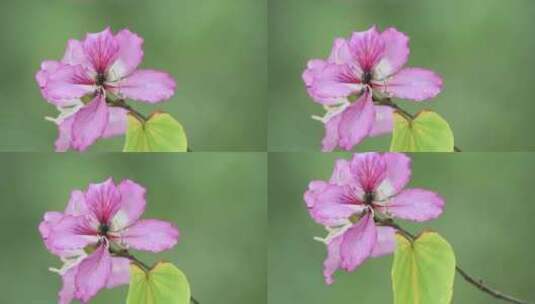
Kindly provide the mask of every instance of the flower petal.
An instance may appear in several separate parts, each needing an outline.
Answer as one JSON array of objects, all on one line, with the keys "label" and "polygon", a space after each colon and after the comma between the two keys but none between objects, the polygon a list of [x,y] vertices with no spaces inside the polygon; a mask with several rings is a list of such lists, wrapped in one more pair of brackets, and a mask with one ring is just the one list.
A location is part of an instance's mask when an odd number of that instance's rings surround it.
[{"label": "flower petal", "polygon": [[352,204],[348,203],[346,197],[348,197],[348,187],[340,186],[331,184],[321,181],[314,181],[309,184],[309,188],[304,195],[304,199],[309,209],[309,213],[314,220],[319,223],[328,226],[337,226],[349,223],[348,218],[353,215],[361,213],[366,207],[362,204]]},{"label": "flower petal", "polygon": [[355,93],[359,93],[363,87],[354,70],[351,65],[339,65],[327,63],[322,65],[317,61],[311,61],[306,71],[304,72],[303,77],[307,86],[307,91],[312,98],[319,103],[328,105],[337,104],[343,99]]},{"label": "flower petal", "polygon": [[59,133],[58,137],[55,142],[55,151],[58,152],[64,152],[70,149],[71,148],[72,138],[72,127],[74,120],[74,115],[65,119],[61,122],[58,125],[58,131]]},{"label": "flower petal", "polygon": [[337,159],[335,165],[333,172],[329,181],[329,183],[339,185],[350,185],[355,183],[354,177],[353,176],[351,172],[350,162],[344,159]]},{"label": "flower petal", "polygon": [[118,57],[119,53],[119,44],[115,39],[109,27],[98,33],[88,33],[83,43],[84,52],[96,73],[106,73]]},{"label": "flower petal", "polygon": [[385,49],[384,56],[374,68],[374,77],[381,80],[399,71],[406,63],[408,59],[410,51],[409,46],[409,37],[403,33],[394,28],[389,28],[380,34],[385,44]]},{"label": "flower petal", "polygon": [[87,219],[85,216],[69,216],[65,216],[51,227],[48,236],[48,244],[55,252],[66,251],[64,250],[82,249],[91,244],[96,244],[98,241],[98,237],[96,234],[96,230]]},{"label": "flower petal", "polygon": [[70,103],[73,99],[79,98],[94,91],[94,82],[87,75],[83,67],[79,65],[75,66],[62,64],[58,66],[45,65],[45,69],[38,72],[37,80],[41,87],[42,94],[46,100],[58,106],[66,105],[66,103]]},{"label": "flower petal", "polygon": [[121,201],[120,203],[121,207],[115,215],[112,221],[112,230],[116,231],[135,223],[141,216],[145,210],[146,202],[145,196],[146,192],[145,188],[134,182],[128,179],[121,182],[117,187],[121,197]]},{"label": "flower petal", "polygon": [[325,124],[325,135],[322,141],[322,152],[330,152],[334,150],[338,145],[339,137],[339,133],[338,131],[340,122],[342,118],[341,114],[331,117]]},{"label": "flower petal", "polygon": [[411,175],[411,159],[403,153],[389,153],[391,152],[382,154],[382,156],[386,165],[386,175],[379,186],[377,188],[376,194],[378,200],[384,200],[398,193],[409,183]]},{"label": "flower petal", "polygon": [[128,284],[130,279],[130,260],[126,258],[112,257],[111,260],[112,267],[111,268],[111,273],[106,284],[106,288],[114,288],[123,285]]},{"label": "flower petal", "polygon": [[387,174],[387,165],[383,157],[380,153],[372,152],[367,153],[358,153],[353,156],[351,163],[351,171],[355,177],[358,185],[364,192],[376,192],[378,188],[383,182]]},{"label": "flower petal", "polygon": [[66,273],[62,275],[62,281],[63,285],[62,288],[59,293],[59,304],[68,304],[72,303],[70,302],[75,299],[75,277],[78,270],[78,267],[74,267],[70,268]]},{"label": "flower petal", "polygon": [[324,267],[323,274],[327,285],[331,285],[335,282],[333,276],[336,271],[341,265],[340,248],[343,237],[343,235],[339,235],[331,240],[327,245],[327,257],[324,262]]},{"label": "flower petal", "polygon": [[144,54],[142,49],[143,41],[141,37],[127,29],[124,29],[116,34],[115,39],[118,44],[119,48],[117,59],[110,70],[110,75],[111,79],[116,80],[123,78],[131,74],[141,62]]},{"label": "flower petal", "polygon": [[112,272],[112,261],[111,256],[108,251],[108,247],[106,245],[102,244],[90,255],[81,262],[78,266],[78,271],[75,277],[76,297],[83,302],[87,302],[98,293],[101,289],[105,287],[109,279]]},{"label": "flower petal", "polygon": [[377,88],[389,96],[417,101],[420,101],[433,98],[437,96],[441,92],[443,84],[441,77],[429,70],[417,68],[405,68],[400,71],[384,82],[386,83],[373,84],[374,88]]},{"label": "flower petal", "polygon": [[70,199],[67,206],[65,210],[65,214],[68,215],[78,216],[79,215],[86,215],[89,211],[86,203],[85,196],[83,192],[79,190],[75,190],[71,192],[71,194]]},{"label": "flower petal", "polygon": [[344,149],[349,151],[356,145],[360,143],[364,138],[368,136],[375,119],[375,109],[371,98],[371,94],[365,93],[354,103],[345,109],[342,113],[342,117],[340,122],[338,131],[339,133],[339,146]]},{"label": "flower petal", "polygon": [[75,114],[73,123],[72,124],[72,147],[79,151],[84,151],[98,139],[102,136],[107,126],[109,117],[108,110],[104,97],[99,95],[90,103],[82,108]]},{"label": "flower petal", "polygon": [[387,203],[384,208],[384,212],[398,218],[420,222],[434,219],[442,214],[444,204],[444,200],[437,194],[431,191],[420,189],[406,189],[400,193]]},{"label": "flower petal", "polygon": [[121,207],[121,194],[110,177],[104,183],[90,184],[86,193],[86,200],[88,208],[100,224],[111,225],[111,220],[120,209]]},{"label": "flower petal", "polygon": [[359,222],[354,225],[343,234],[343,238],[340,249],[341,261],[341,267],[347,271],[353,271],[369,257],[376,245],[377,237],[377,231],[372,212],[369,212],[361,218]]},{"label": "flower petal", "polygon": [[393,253],[396,247],[396,243],[395,234],[396,232],[394,228],[390,227],[386,227],[378,226],[377,229],[377,241],[375,246],[371,254],[372,257],[378,257],[386,255]]},{"label": "flower petal", "polygon": [[375,120],[371,129],[369,136],[373,137],[391,133],[393,129],[393,108],[386,106],[379,106],[375,105]]},{"label": "flower petal", "polygon": [[368,71],[372,71],[373,69],[385,55],[385,42],[375,26],[372,26],[369,30],[362,32],[354,32],[349,42],[349,43],[353,56],[359,64],[361,70]]},{"label": "flower petal", "polygon": [[146,220],[141,220],[121,232],[121,242],[127,246],[139,250],[143,250],[155,252],[158,252],[169,249],[176,245],[179,237],[179,231],[175,226],[168,222],[157,220],[148,219]]},{"label": "flower petal", "polygon": [[347,40],[343,38],[337,38],[334,42],[332,50],[328,60],[330,64],[331,63],[338,64],[342,64],[351,63],[353,60],[353,56],[351,53],[351,51]]},{"label": "flower petal", "polygon": [[108,138],[116,136],[125,134],[127,129],[127,115],[128,111],[122,108],[114,107],[109,107],[108,110],[109,115],[108,118],[108,122],[105,130],[102,136],[104,138]]},{"label": "flower petal", "polygon": [[152,70],[137,70],[126,78],[118,83],[118,90],[117,94],[121,96],[150,103],[156,103],[171,98],[174,94],[176,85],[174,79],[168,74],[163,72]]},{"label": "flower petal", "polygon": [[70,39],[67,44],[67,48],[66,48],[64,56],[62,60],[62,63],[75,66],[80,65],[87,69],[93,73],[95,73],[93,66],[91,62],[87,56],[84,49],[83,43],[78,40]]}]

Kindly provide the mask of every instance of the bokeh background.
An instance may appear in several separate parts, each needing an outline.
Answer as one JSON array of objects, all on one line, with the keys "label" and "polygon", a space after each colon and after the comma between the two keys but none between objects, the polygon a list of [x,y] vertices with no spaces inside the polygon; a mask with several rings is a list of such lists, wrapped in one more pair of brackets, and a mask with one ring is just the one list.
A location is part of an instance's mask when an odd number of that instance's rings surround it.
[{"label": "bokeh background", "polygon": [[[0,212],[0,237],[2,244],[0,259],[0,286],[4,286],[0,295],[0,303],[27,304],[48,304],[57,302],[57,294],[61,286],[60,277],[56,274],[48,271],[48,267],[60,267],[60,261],[46,250],[42,243],[37,227],[46,211],[63,210],[73,189],[85,189],[89,183],[100,182],[111,176],[118,182],[125,178],[132,179],[147,188],[147,207],[143,217],[163,219],[175,223],[181,231],[181,238],[176,248],[157,254],[146,254],[134,250],[135,255],[148,263],[162,259],[172,262],[184,271],[189,279],[193,295],[202,303],[266,303],[266,255],[267,230],[266,155],[261,153],[217,154],[208,153],[168,154],[156,156],[113,154],[56,155],[51,153],[13,154],[3,152],[0,156],[0,166],[4,173],[0,178],[0,190],[3,194],[2,212]],[[102,290],[91,304],[126,303],[127,286],[118,288]]]},{"label": "bokeh background", "polygon": [[[533,173],[535,169],[535,155],[518,153],[499,154],[491,153],[432,154],[412,154],[412,179],[409,186],[429,189],[440,193],[446,200],[445,211],[439,219],[421,224],[399,221],[407,229],[415,233],[424,228],[432,228],[446,238],[454,248],[458,263],[468,272],[487,281],[488,284],[501,290],[533,302],[535,298],[533,283],[535,279],[535,237],[533,233],[533,216],[535,209],[533,198]],[[322,271],[326,250],[325,245],[313,240],[313,236],[325,236],[325,230],[310,218],[303,201],[303,194],[311,180],[325,180],[330,177],[335,159],[340,158],[350,159],[351,154],[291,153],[271,153],[269,157],[269,234],[268,293],[269,303],[276,304],[306,303],[310,304],[343,303],[376,304],[376,303],[393,303],[390,276],[392,256],[369,260],[353,273],[336,272],[334,285],[326,286],[323,281]],[[499,302],[466,283],[460,276],[456,275],[453,303],[486,304]]]},{"label": "bokeh background", "polygon": [[[410,36],[411,53],[407,66],[424,67],[442,74],[445,83],[444,90],[434,101],[415,106],[408,101],[400,101],[399,104],[414,113],[423,107],[435,110],[449,122],[454,133],[457,146],[467,151],[526,151],[535,149],[535,138],[532,134],[535,105],[533,98],[535,38],[532,31],[535,26],[535,2],[527,0],[504,1],[500,0],[409,0],[269,0],[269,96],[270,102],[269,117],[269,147],[271,151],[319,151],[324,129],[321,123],[310,119],[311,115],[324,114],[321,105],[314,103],[306,94],[301,76],[308,60],[315,58],[326,58],[329,54],[335,37],[349,37],[352,32],[365,30],[375,23],[382,29],[393,25]],[[390,142],[390,135],[368,140],[355,149],[362,150],[387,150]]]},{"label": "bokeh background", "polygon": [[[57,132],[54,124],[44,120],[45,116],[56,116],[55,106],[45,103],[38,89],[34,76],[43,60],[62,58],[68,38],[82,39],[89,32],[98,32],[110,25],[115,33],[125,27],[143,36],[145,55],[141,67],[168,71],[177,80],[178,88],[174,97],[163,103],[147,106],[131,100],[130,104],[147,114],[158,109],[169,112],[184,125],[192,151],[264,151],[266,147],[267,96],[266,91],[267,76],[266,47],[267,38],[266,3],[262,1],[238,0],[52,0],[28,0],[24,1],[1,1],[0,6],[0,98],[0,151],[52,151]],[[90,151],[121,151],[125,137],[110,140],[100,140]]]}]

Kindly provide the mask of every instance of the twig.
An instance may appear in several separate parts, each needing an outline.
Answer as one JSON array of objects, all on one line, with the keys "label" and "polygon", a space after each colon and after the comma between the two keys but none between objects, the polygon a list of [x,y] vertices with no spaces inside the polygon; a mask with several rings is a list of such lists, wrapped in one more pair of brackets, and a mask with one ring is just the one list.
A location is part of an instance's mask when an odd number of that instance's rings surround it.
[{"label": "twig", "polygon": [[[111,253],[115,256],[119,257],[123,257],[128,259],[133,263],[142,268],[145,272],[149,272],[152,268],[131,254],[125,249],[117,250],[110,248]],[[192,295],[191,298],[191,302],[195,304],[200,304],[200,302],[193,297]]]},{"label": "twig", "polygon": [[[397,111],[406,118],[410,120],[416,119],[415,118],[415,116],[409,112],[405,110],[395,103],[389,98],[378,99],[374,97],[374,102],[380,105],[388,106],[396,110]],[[460,152],[462,151],[459,147],[455,146],[454,147],[454,151],[456,152]]]},{"label": "twig", "polygon": [[[463,279],[483,292],[488,294],[497,299],[503,300],[511,303],[520,304],[530,304],[529,302],[515,298],[515,297],[508,295],[496,289],[492,288],[488,286],[481,280],[477,279],[470,275],[464,270],[460,266],[456,265],[456,270],[463,278]],[[391,227],[399,231],[403,235],[412,241],[414,241],[417,237],[413,234],[400,226],[391,219],[382,219],[376,217],[375,219],[378,224]]]},{"label": "twig", "polygon": [[108,104],[109,104],[114,107],[119,107],[129,111],[130,113],[143,122],[147,121],[149,119],[148,118],[133,108],[124,101],[126,100],[121,99],[118,99],[114,100],[107,100]]}]

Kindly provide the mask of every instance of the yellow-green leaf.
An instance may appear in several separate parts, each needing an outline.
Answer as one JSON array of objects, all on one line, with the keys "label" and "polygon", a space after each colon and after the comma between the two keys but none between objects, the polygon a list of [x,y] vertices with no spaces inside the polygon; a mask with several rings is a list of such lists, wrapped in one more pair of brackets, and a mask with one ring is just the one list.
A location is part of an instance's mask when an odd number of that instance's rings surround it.
[{"label": "yellow-green leaf", "polygon": [[167,113],[161,112],[155,112],[144,122],[132,115],[128,115],[128,126],[124,151],[127,152],[187,152],[187,139],[182,125]]},{"label": "yellow-green leaf", "polygon": [[452,299],[456,262],[454,253],[449,243],[436,232],[425,231],[413,242],[400,235],[396,235],[397,243],[392,270],[392,280],[395,304],[450,304]]},{"label": "yellow-green leaf", "polygon": [[394,113],[394,126],[392,140],[390,150],[396,152],[454,152],[454,138],[453,133],[448,123],[438,114],[432,111],[424,110],[417,114],[413,121],[399,113]]},{"label": "yellow-green leaf", "polygon": [[131,280],[126,303],[129,304],[189,304],[191,296],[189,284],[184,273],[172,264],[164,262],[160,262],[148,272],[146,272],[135,264],[131,265]]}]

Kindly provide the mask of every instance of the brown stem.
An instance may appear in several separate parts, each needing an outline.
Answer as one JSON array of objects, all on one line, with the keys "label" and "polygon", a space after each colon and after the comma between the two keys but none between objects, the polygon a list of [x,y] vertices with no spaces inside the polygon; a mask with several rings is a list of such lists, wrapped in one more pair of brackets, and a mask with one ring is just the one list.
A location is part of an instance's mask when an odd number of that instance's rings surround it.
[{"label": "brown stem", "polygon": [[[415,117],[416,116],[407,111],[402,108],[391,100],[391,98],[385,98],[379,99],[374,97],[374,102],[379,105],[389,106],[397,111],[406,118],[412,121]],[[454,151],[456,152],[460,152],[462,151],[459,147],[455,146],[454,147]]]},{"label": "brown stem", "polygon": [[144,122],[148,120],[148,118],[133,108],[124,101],[126,100],[121,99],[118,99],[114,100],[107,100],[108,104],[115,107],[119,107],[129,111],[129,113],[133,115],[140,120]]},{"label": "brown stem", "polygon": [[[152,267],[149,266],[128,252],[128,250],[124,249],[114,249],[110,247],[110,250],[113,255],[117,257],[123,257],[128,259],[133,263],[141,268],[146,272],[150,271]],[[195,304],[200,304],[200,302],[193,297],[192,295],[191,298],[191,302]]]},{"label": "brown stem", "polygon": [[[515,297],[508,295],[496,289],[492,288],[488,286],[481,280],[477,279],[470,275],[464,270],[460,266],[456,265],[456,270],[463,278],[466,281],[483,292],[488,294],[497,299],[503,300],[511,303],[520,304],[529,304],[529,302],[515,298]],[[395,229],[407,238],[412,241],[413,241],[418,237],[413,234],[400,226],[391,219],[384,219],[376,217],[375,219],[378,224],[383,226],[387,226],[391,227]]]}]

